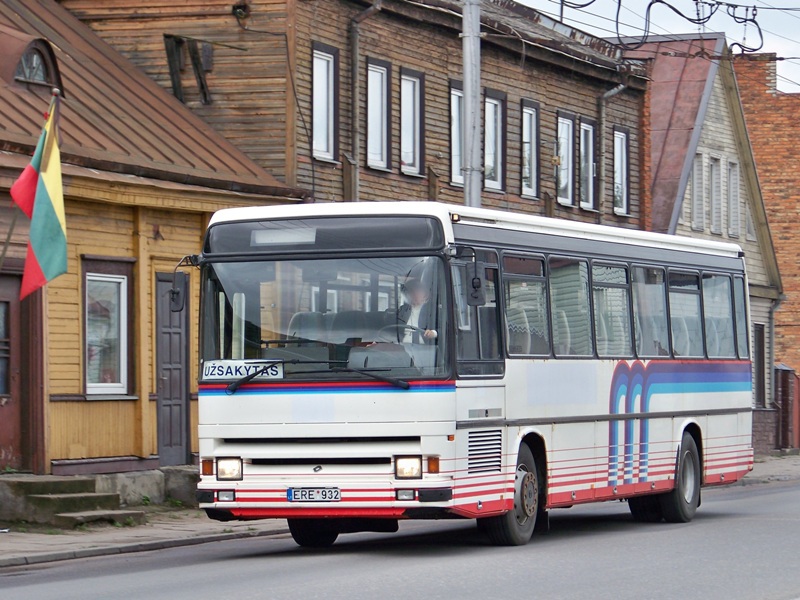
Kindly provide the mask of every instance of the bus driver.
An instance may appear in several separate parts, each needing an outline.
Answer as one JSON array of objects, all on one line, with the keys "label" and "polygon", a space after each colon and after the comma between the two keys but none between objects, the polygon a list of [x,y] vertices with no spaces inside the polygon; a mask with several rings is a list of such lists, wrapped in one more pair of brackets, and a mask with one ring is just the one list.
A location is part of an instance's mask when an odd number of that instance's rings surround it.
[{"label": "bus driver", "polygon": [[409,325],[398,334],[401,342],[406,343],[432,343],[439,335],[434,327],[435,321],[435,307],[429,302],[430,292],[418,279],[410,278],[401,286],[401,290],[406,298],[406,302],[397,309],[397,317],[398,323]]}]

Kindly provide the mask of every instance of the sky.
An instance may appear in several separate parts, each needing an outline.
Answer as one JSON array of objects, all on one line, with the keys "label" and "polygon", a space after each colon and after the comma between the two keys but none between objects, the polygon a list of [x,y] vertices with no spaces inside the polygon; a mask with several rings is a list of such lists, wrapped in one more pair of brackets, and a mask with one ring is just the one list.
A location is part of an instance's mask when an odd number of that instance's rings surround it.
[{"label": "sky", "polygon": [[[599,37],[610,38],[616,37],[616,18],[618,2],[622,3],[620,14],[620,33],[624,36],[641,36],[646,26],[645,14],[649,3],[653,5],[650,14],[650,33],[654,35],[691,34],[706,32],[725,32],[729,45],[739,42],[749,46],[757,46],[760,42],[757,28],[751,23],[746,25],[735,22],[726,9],[726,4],[739,4],[735,15],[745,17],[745,6],[751,7],[748,15],[752,18],[752,6],[757,8],[755,19],[761,28],[763,36],[763,47],[759,52],[772,52],[785,59],[777,62],[777,84],[779,91],[800,93],[800,0],[726,0],[705,26],[693,24],[671,10],[667,4],[681,11],[684,15],[697,16],[697,5],[694,0],[657,0],[653,3],[646,0],[595,0],[583,9],[564,7],[564,21],[570,25]],[[517,0],[522,3],[558,19],[561,11],[561,0]],[[713,2],[705,0],[699,5],[708,13]],[[569,4],[585,4],[591,0],[570,0]]]}]

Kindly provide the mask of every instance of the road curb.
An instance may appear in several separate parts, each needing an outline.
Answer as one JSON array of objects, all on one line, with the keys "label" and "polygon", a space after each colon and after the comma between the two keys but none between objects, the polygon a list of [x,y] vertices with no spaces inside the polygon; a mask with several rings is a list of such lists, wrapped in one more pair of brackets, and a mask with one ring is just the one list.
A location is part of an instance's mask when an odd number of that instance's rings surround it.
[{"label": "road curb", "polygon": [[274,530],[235,532],[205,535],[185,538],[176,538],[126,544],[116,544],[105,546],[78,549],[73,551],[63,551],[48,553],[40,553],[27,556],[20,556],[8,558],[0,558],[0,568],[31,565],[68,560],[157,550],[239,539],[272,536],[288,534],[289,529],[278,529]]}]

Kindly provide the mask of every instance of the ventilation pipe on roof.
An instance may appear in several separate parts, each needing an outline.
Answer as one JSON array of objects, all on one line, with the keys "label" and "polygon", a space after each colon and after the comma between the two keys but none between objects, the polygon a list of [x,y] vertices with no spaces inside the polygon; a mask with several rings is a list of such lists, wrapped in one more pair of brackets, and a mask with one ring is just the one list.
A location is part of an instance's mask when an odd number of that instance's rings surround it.
[{"label": "ventilation pipe on roof", "polygon": [[602,223],[602,218],[604,206],[607,174],[606,165],[606,107],[609,99],[623,91],[628,86],[624,83],[621,83],[607,91],[598,98],[599,144],[599,154],[598,161],[600,166],[599,173],[598,198],[597,209],[598,207],[597,219],[598,223]]},{"label": "ventilation pipe on roof", "polygon": [[351,63],[351,147],[353,166],[353,174],[352,197],[344,200],[360,201],[360,151],[361,129],[360,95],[361,91],[359,72],[360,62],[360,49],[359,44],[360,32],[359,25],[381,10],[382,0],[376,0],[372,5],[355,16],[350,23]]}]

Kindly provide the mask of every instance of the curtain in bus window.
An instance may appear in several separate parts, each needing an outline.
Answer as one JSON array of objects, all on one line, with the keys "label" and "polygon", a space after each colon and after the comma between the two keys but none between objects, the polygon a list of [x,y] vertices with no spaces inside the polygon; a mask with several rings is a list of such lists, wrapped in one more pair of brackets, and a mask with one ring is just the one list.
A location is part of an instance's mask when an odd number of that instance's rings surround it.
[{"label": "curtain in bus window", "polygon": [[670,320],[674,355],[681,357],[703,357],[703,330],[701,321],[699,276],[697,274],[677,272],[672,271],[669,275],[669,290]]},{"label": "curtain in bus window", "polygon": [[665,282],[665,275],[662,268],[634,267],[631,272],[632,280],[633,309],[636,345],[636,354],[641,357],[669,356],[669,342]]},{"label": "curtain in bus window", "polygon": [[628,274],[626,267],[601,265],[594,264],[592,268],[594,312],[596,345],[599,357],[605,356],[626,357],[631,355],[631,333],[629,307]]},{"label": "curtain in bus window", "polygon": [[561,257],[549,257],[549,282],[551,302],[551,317],[553,329],[553,347],[557,356],[588,356],[593,354],[589,302],[589,287],[588,266],[586,261]]},{"label": "curtain in bus window", "polygon": [[708,356],[712,358],[736,358],[736,351],[734,341],[732,297],[731,281],[729,276],[704,274],[702,285],[704,318]]}]

